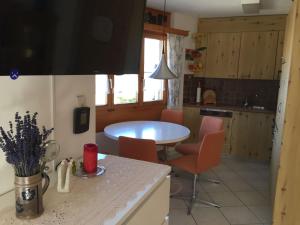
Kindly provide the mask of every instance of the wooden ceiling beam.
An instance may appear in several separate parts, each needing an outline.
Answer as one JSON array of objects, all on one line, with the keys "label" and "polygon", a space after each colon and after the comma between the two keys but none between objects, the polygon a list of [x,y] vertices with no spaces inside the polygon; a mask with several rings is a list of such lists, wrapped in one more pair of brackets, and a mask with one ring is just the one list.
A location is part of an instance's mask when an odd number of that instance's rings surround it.
[{"label": "wooden ceiling beam", "polygon": [[175,34],[183,36],[187,36],[189,35],[189,31],[182,30],[174,28],[169,27],[165,27],[165,29],[163,26],[159,25],[145,23],[144,26],[144,32],[147,34],[163,35],[165,33]]}]

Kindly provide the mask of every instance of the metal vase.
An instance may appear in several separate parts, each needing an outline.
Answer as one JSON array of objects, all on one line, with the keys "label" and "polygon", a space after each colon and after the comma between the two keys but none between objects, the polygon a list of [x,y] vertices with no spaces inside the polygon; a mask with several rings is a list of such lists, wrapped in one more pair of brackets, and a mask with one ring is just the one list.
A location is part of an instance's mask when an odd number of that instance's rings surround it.
[{"label": "metal vase", "polygon": [[[15,176],[15,188],[16,210],[16,217],[22,219],[32,219],[40,216],[44,211],[42,198],[47,189],[49,185],[50,180],[47,174],[43,173],[43,174],[39,173],[35,175],[28,177],[19,177]],[[43,187],[42,183],[43,178],[45,181]]]}]

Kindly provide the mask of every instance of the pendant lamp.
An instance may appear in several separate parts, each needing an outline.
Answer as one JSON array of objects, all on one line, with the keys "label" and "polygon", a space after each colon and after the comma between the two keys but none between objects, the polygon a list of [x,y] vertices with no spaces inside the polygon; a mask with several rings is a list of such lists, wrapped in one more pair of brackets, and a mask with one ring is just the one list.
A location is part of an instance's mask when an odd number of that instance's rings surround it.
[{"label": "pendant lamp", "polygon": [[168,66],[167,61],[167,56],[165,52],[165,25],[164,21],[166,9],[166,0],[164,2],[163,22],[163,35],[162,33],[163,39],[163,47],[161,59],[159,64],[155,71],[150,75],[150,78],[157,79],[167,80],[170,79],[176,79],[177,77],[170,69]]}]

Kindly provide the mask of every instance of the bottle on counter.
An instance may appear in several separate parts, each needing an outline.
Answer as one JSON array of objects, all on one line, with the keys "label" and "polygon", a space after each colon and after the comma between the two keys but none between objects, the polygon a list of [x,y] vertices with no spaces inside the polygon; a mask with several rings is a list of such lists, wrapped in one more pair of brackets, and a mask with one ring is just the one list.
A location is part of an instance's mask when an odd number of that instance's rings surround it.
[{"label": "bottle on counter", "polygon": [[60,164],[57,169],[58,174],[57,191],[60,192],[70,192],[70,178],[72,171],[73,164],[74,160],[72,159],[70,160],[63,160]]},{"label": "bottle on counter", "polygon": [[201,86],[200,81],[198,84],[196,98],[196,103],[200,103],[201,101]]}]

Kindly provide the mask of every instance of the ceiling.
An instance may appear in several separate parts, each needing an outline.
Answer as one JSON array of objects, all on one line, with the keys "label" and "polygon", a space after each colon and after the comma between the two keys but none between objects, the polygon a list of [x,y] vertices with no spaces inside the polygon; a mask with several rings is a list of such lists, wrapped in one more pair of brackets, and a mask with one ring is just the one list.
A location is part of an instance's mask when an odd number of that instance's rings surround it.
[{"label": "ceiling", "polygon": [[[292,0],[261,0],[261,9],[259,14],[245,14],[242,9],[241,0],[167,0],[167,7],[166,11],[173,12],[179,12],[187,14],[191,14],[200,17],[216,17],[239,16],[261,15],[282,14],[287,14],[291,1]],[[163,9],[164,0],[147,0],[147,6],[158,9]]]}]

